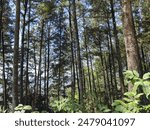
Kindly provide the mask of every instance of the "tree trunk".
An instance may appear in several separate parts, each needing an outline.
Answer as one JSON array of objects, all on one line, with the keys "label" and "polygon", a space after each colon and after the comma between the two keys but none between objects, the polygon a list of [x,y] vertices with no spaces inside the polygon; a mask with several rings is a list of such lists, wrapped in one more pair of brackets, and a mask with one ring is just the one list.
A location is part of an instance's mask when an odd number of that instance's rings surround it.
[{"label": "tree trunk", "polygon": [[109,44],[111,45],[108,45],[109,51],[110,56],[109,57],[110,73],[111,77],[112,87],[112,92],[113,100],[117,98],[118,95],[117,92],[118,94],[117,89],[117,85],[116,74],[115,59],[115,53],[113,47],[112,38],[111,31],[110,22],[107,18],[108,30],[108,44]]},{"label": "tree trunk", "polygon": [[[135,70],[139,72],[139,73],[141,72],[140,69],[140,60],[138,46],[135,30],[133,19],[132,11],[131,0],[122,0],[122,6],[123,16],[122,21],[123,19],[124,34],[124,38],[126,51],[127,61],[128,70]],[[129,91],[131,91],[133,86],[129,85],[128,88]]]},{"label": "tree trunk", "polygon": [[41,31],[40,44],[40,51],[39,62],[39,66],[38,70],[39,68],[38,73],[38,81],[37,79],[38,83],[37,85],[39,86],[38,89],[39,87],[39,91],[38,91],[40,96],[41,96],[42,88],[41,84],[42,86],[41,81],[41,71],[42,57],[43,44],[44,32],[44,20],[42,20],[41,23]]},{"label": "tree trunk", "polygon": [[20,0],[16,0],[16,15],[15,30],[15,37],[14,46],[14,50],[13,65],[13,84],[12,93],[13,91],[12,95],[12,99],[13,109],[18,105],[18,65],[19,49],[19,37],[20,21]]},{"label": "tree trunk", "polygon": [[4,105],[4,109],[7,109],[7,88],[6,81],[5,68],[5,49],[4,45],[5,47],[4,42],[4,36],[3,32],[1,32],[2,34],[1,33],[2,37],[2,48],[3,52],[2,50],[3,62],[3,93]]},{"label": "tree trunk", "polygon": [[120,49],[120,45],[119,41],[117,28],[116,25],[116,21],[114,9],[114,0],[110,0],[111,5],[111,9],[113,24],[113,30],[115,43],[116,51],[116,56],[118,64],[119,74],[120,83],[122,95],[125,91],[124,84],[123,72],[122,61]]},{"label": "tree trunk", "polygon": [[[47,79],[46,90],[46,107],[48,110],[48,104],[49,104],[48,100],[49,86],[49,72],[50,68],[49,70],[50,66],[50,40],[48,39],[48,44],[47,42],[48,46],[48,50],[47,63],[48,61],[47,66],[47,76],[46,81]],[[48,37],[49,39],[50,33],[50,27],[48,27]]]},{"label": "tree trunk", "polygon": [[96,98],[95,97],[96,101],[98,99],[97,95],[97,91],[95,83],[95,78],[94,74],[93,65],[92,56],[91,55],[89,56],[91,69],[92,79],[93,91]]},{"label": "tree trunk", "polygon": [[75,33],[75,39],[77,47],[77,60],[78,68],[79,80],[78,78],[79,82],[79,102],[81,105],[82,110],[83,108],[83,77],[82,73],[83,75],[82,70],[82,65],[81,60],[80,47],[79,38],[78,31],[78,27],[76,13],[76,4],[75,0],[73,0],[73,18]]},{"label": "tree trunk", "polygon": [[23,82],[24,68],[24,42],[25,28],[26,24],[25,26],[26,18],[27,10],[28,0],[24,0],[26,1],[22,4],[24,4],[24,8],[23,21],[22,33],[21,48],[21,63],[20,68],[21,66],[20,71],[21,69],[20,75],[21,79],[20,80],[20,103],[23,104],[23,88],[24,90],[23,86],[24,88]]},{"label": "tree trunk", "polygon": [[[35,42],[33,43],[33,50],[34,50],[34,65],[35,67],[34,67],[34,75],[35,75],[35,79],[34,79],[34,103],[33,103],[33,107],[35,107],[36,104],[36,98],[38,93],[38,85],[37,85],[37,65],[36,65],[37,64],[37,60],[36,60],[36,43]],[[34,109],[34,108],[33,109]]]},{"label": "tree trunk", "polygon": [[75,77],[75,65],[74,56],[74,52],[73,37],[72,24],[71,9],[71,4],[70,0],[69,1],[69,25],[70,37],[71,49],[71,53],[72,67],[72,81],[71,94],[73,102],[74,102],[75,94],[75,82],[76,78]]},{"label": "tree trunk", "polygon": [[7,107],[7,91],[6,88],[7,90],[6,82],[5,67],[5,50],[4,39],[3,24],[2,20],[3,18],[3,11],[4,1],[2,0],[0,0],[0,50],[2,47],[2,58],[3,72],[3,101],[4,109],[8,108]]},{"label": "tree trunk", "polygon": [[[29,67],[28,69],[29,65],[29,51],[30,37],[30,22],[28,24],[28,33],[27,40],[28,38],[27,45],[27,50],[26,63],[26,76],[25,89],[26,95],[25,93],[26,97],[25,95],[26,98],[28,94],[29,84],[29,73],[28,75],[29,72],[28,71]],[[31,16],[30,17],[31,13],[31,0],[29,0],[29,8],[28,17],[28,21],[30,21],[30,18]]]}]

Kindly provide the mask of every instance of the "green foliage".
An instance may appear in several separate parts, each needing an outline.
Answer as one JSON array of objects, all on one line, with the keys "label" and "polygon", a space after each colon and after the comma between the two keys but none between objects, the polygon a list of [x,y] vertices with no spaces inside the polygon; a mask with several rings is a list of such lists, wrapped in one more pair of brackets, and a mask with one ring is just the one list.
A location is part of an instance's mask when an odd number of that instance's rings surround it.
[{"label": "green foliage", "polygon": [[101,104],[98,106],[99,110],[98,112],[104,113],[108,113],[112,111],[109,109],[107,105]]},{"label": "green foliage", "polygon": [[55,9],[54,1],[49,2],[51,1],[47,2],[43,2],[39,4],[38,9],[39,10],[37,10],[40,15],[44,18],[48,18],[50,14],[51,15],[52,14],[54,7]]},{"label": "green foliage", "polygon": [[31,113],[32,109],[33,108],[29,105],[25,105],[19,104],[18,106],[14,108],[16,114],[17,113]]},{"label": "green foliage", "polygon": [[57,96],[56,97],[52,96],[54,97],[50,100],[50,105],[54,112],[65,112],[70,113],[77,112],[81,112],[79,103],[78,102],[79,98],[77,94],[77,92],[74,99],[75,100],[72,100],[71,93],[71,88],[67,88],[69,89],[66,89],[66,95],[69,97],[65,98],[61,97],[60,98],[58,101]]},{"label": "green foliage", "polygon": [[108,108],[108,106],[103,103],[105,102],[101,102],[100,99],[97,99],[95,94],[93,92],[92,94],[89,92],[87,92],[87,97],[85,98],[85,102],[84,103],[85,107],[84,112],[89,112],[94,113],[92,112],[99,113],[107,113],[112,111]]},{"label": "green foliage", "polygon": [[80,107],[78,103],[76,102],[78,101],[74,101],[69,98],[60,98],[59,102],[58,100],[55,100],[51,105],[52,109],[53,107],[54,112],[66,112],[70,113],[75,112],[81,112],[80,109]]},{"label": "green foliage", "polygon": [[127,92],[123,95],[126,96],[121,100],[115,100],[115,101],[112,105],[114,108],[115,106],[115,112],[119,112],[128,113],[133,112],[131,113],[136,113],[140,112],[140,111],[141,108],[139,104],[141,95],[143,95],[143,93],[137,94],[133,92]]},{"label": "green foliage", "polygon": [[[149,112],[150,110],[150,105],[142,105],[141,102],[142,102],[141,100],[141,96],[143,95],[148,99],[149,99],[150,91],[150,73],[148,73],[144,74],[142,80],[140,77],[139,79],[139,74],[135,71],[131,71],[129,70],[124,73],[125,77],[125,81],[127,84],[132,83],[133,87],[132,91],[124,93],[124,98],[121,100],[115,100],[113,104],[112,105],[114,108],[115,112],[121,112],[125,113],[126,112],[130,113],[130,112],[134,113],[143,112],[143,111],[145,112]],[[138,93],[139,87],[142,89],[143,93],[139,92]]]}]

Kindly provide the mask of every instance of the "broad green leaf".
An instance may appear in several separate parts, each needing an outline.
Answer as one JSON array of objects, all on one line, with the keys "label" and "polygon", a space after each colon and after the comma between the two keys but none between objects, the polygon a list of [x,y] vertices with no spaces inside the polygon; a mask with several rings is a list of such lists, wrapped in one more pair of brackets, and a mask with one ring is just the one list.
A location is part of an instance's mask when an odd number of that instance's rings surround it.
[{"label": "broad green leaf", "polygon": [[130,70],[126,70],[128,71],[124,72],[125,78],[128,79],[132,79],[134,76],[133,72]]},{"label": "broad green leaf", "polygon": [[144,81],[145,80],[150,79],[150,72],[149,72],[145,74],[143,76]]},{"label": "broad green leaf", "polygon": [[143,81],[141,80],[136,82],[135,81],[134,86],[132,92],[136,93],[137,90],[139,86],[143,86]]},{"label": "broad green leaf", "polygon": [[119,105],[115,107],[115,111],[125,113],[123,112],[127,111],[127,109],[121,105]]},{"label": "broad green leaf", "polygon": [[107,113],[112,111],[109,109],[104,109],[102,112]]},{"label": "broad green leaf", "polygon": [[21,111],[23,109],[23,105],[21,104],[18,105],[18,106],[13,109],[16,111]]},{"label": "broad green leaf", "polygon": [[137,77],[133,77],[131,81],[133,85],[134,84],[137,82],[141,81],[141,79]]},{"label": "broad green leaf", "polygon": [[138,78],[139,77],[139,73],[137,71],[133,70],[133,74]]},{"label": "broad green leaf", "polygon": [[29,105],[25,105],[23,108],[23,110],[32,110],[32,107]]},{"label": "broad green leaf", "polygon": [[[149,83],[145,81],[144,84],[143,88],[142,86],[143,90],[143,91],[147,98],[148,99],[149,94],[150,96],[150,86],[148,85]],[[146,83],[145,84],[145,82],[146,82]]]}]

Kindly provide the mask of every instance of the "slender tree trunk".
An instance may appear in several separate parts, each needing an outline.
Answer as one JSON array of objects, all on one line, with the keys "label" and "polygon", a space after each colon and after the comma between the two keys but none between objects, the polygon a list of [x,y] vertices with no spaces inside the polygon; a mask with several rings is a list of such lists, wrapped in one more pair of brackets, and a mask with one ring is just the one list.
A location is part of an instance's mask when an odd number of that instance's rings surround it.
[{"label": "slender tree trunk", "polygon": [[18,105],[18,65],[19,49],[19,37],[20,21],[20,0],[16,0],[16,15],[15,30],[15,37],[14,46],[14,50],[13,65],[13,82],[12,93],[13,91],[12,95],[12,99],[13,109]]},{"label": "slender tree trunk", "polygon": [[23,104],[23,93],[24,87],[23,82],[24,84],[23,80],[24,70],[24,42],[25,28],[26,17],[27,11],[28,0],[24,0],[26,1],[22,4],[24,4],[24,8],[23,21],[22,33],[21,48],[21,65],[20,66],[21,68],[20,71],[21,69],[20,76],[21,74],[20,78],[21,76],[20,83],[20,103]]},{"label": "slender tree trunk", "polygon": [[108,52],[109,50],[108,59],[107,60],[109,61],[104,63],[108,63],[106,65],[108,69],[106,69],[107,79],[109,79],[109,74],[110,76],[110,83],[108,87],[109,87],[109,90],[111,98],[114,96],[113,93],[114,84],[113,79],[113,65],[112,60],[115,60],[113,59],[112,58],[112,54],[110,44],[110,40],[108,34],[107,35],[107,40],[108,44],[107,42],[108,46]]},{"label": "slender tree trunk", "polygon": [[[47,45],[48,43],[48,52],[47,61],[48,59],[47,68],[47,78],[46,91],[46,106],[48,110],[48,102],[49,104],[48,100],[49,86],[49,75],[50,61],[50,41],[49,39]],[[50,35],[50,27],[48,27],[48,39]]]},{"label": "slender tree trunk", "polygon": [[122,94],[125,92],[124,80],[123,75],[122,58],[121,59],[120,45],[118,35],[118,33],[116,25],[116,21],[114,9],[114,0],[110,0],[111,6],[111,11],[113,23],[113,30],[115,43],[116,51],[116,56],[118,64],[119,74],[120,83]]},{"label": "slender tree trunk", "polygon": [[110,81],[109,76],[109,72],[108,68],[109,70],[108,65],[106,59],[106,54],[104,57],[105,70],[106,68],[105,72],[106,70],[106,79],[107,83],[105,89],[105,101],[109,101],[107,103],[108,106],[110,106],[112,102],[111,95]]},{"label": "slender tree trunk", "polygon": [[93,65],[92,56],[90,54],[90,62],[91,68],[92,80],[93,87],[94,93],[96,98],[95,99],[99,98],[97,96],[97,91],[95,83],[95,78],[94,74]]},{"label": "slender tree trunk", "polygon": [[74,102],[75,94],[75,79],[76,81],[75,74],[75,65],[74,56],[74,52],[73,37],[72,24],[71,9],[71,4],[70,0],[69,1],[69,25],[70,37],[71,49],[71,53],[72,67],[71,65],[72,71],[72,81],[71,94],[73,102]]},{"label": "slender tree trunk", "polygon": [[[93,92],[91,78],[90,68],[89,61],[89,54],[87,42],[87,34],[85,29],[84,32],[84,41],[86,53],[86,61],[88,72],[88,76],[89,86],[90,92],[92,95]],[[84,26],[84,28],[85,28],[85,27]]]},{"label": "slender tree trunk", "polygon": [[6,81],[5,68],[5,49],[4,45],[5,47],[4,42],[4,34],[2,31],[2,46],[3,54],[2,52],[3,62],[3,87],[4,85],[3,89],[3,93],[4,105],[4,109],[7,109],[7,86]]},{"label": "slender tree trunk", "polygon": [[43,19],[41,25],[42,29],[41,27],[41,33],[40,46],[40,53],[39,66],[39,94],[41,97],[42,87],[41,78],[42,74],[41,76],[41,71],[42,57],[43,44],[44,32],[44,21]]},{"label": "slender tree trunk", "polygon": [[62,15],[63,11],[61,6],[60,12],[59,21],[60,30],[59,28],[59,68],[58,72],[59,70],[58,77],[59,75],[59,79],[58,83],[59,81],[57,93],[58,93],[58,100],[60,100],[60,90],[62,85],[62,81],[61,76],[62,78],[61,74],[62,76],[62,66],[63,68],[62,63],[62,19],[63,15],[62,17],[63,13]]},{"label": "slender tree trunk", "polygon": [[76,15],[76,4],[75,0],[73,0],[73,19],[75,31],[75,39],[77,47],[77,61],[78,67],[79,77],[78,81],[79,79],[79,102],[81,105],[83,111],[83,77],[82,73],[83,75],[82,70],[82,65],[81,60],[80,47],[79,38],[78,31],[78,27]]},{"label": "slender tree trunk", "polygon": [[116,99],[118,95],[117,88],[116,72],[115,61],[115,53],[113,48],[112,37],[111,33],[110,29],[111,31],[109,20],[108,21],[108,38],[109,42],[108,45],[110,42],[110,61],[109,62],[111,67],[112,64],[112,70],[110,70],[111,75],[112,77],[111,78],[113,83],[112,86],[112,91],[113,99]]},{"label": "slender tree trunk", "polygon": [[105,91],[107,86],[106,78],[105,69],[106,71],[105,67],[104,63],[105,64],[104,58],[102,57],[104,57],[102,51],[101,47],[102,48],[101,46],[100,35],[99,33],[98,39],[99,45],[100,59],[102,68],[103,76],[104,85]]},{"label": "slender tree trunk", "polygon": [[[139,72],[140,73],[141,73],[140,66],[140,60],[138,46],[135,30],[133,19],[132,11],[131,0],[122,0],[122,4],[123,18],[122,18],[124,30],[123,29],[124,33],[124,38],[126,51],[127,61],[127,65],[129,70],[135,70]],[[129,85],[128,88],[129,91],[131,91],[133,86]]]},{"label": "slender tree trunk", "polygon": [[145,57],[143,45],[142,43],[141,48],[141,52],[143,65],[144,73],[146,73],[147,67],[146,66]]},{"label": "slender tree trunk", "polygon": [[[29,51],[30,37],[30,22],[28,24],[28,34],[27,39],[28,37],[27,46],[27,50],[26,63],[26,76],[25,89],[26,95],[25,93],[26,97],[25,95],[26,98],[28,94],[29,84],[29,72],[28,72],[29,70],[28,66],[29,68]],[[30,17],[32,16],[30,16],[31,14],[31,0],[29,0],[29,6],[28,17],[28,21],[30,21]]]},{"label": "slender tree trunk", "polygon": [[45,55],[44,59],[45,57],[44,62],[44,91],[45,105],[44,106],[46,111],[47,107],[47,104],[46,106],[47,103],[46,104],[47,99],[47,89],[46,91],[47,87],[47,80],[46,82],[47,78],[47,47],[45,47]]},{"label": "slender tree trunk", "polygon": [[2,0],[0,0],[0,50],[2,45],[2,58],[3,72],[3,101],[4,109],[8,108],[7,107],[7,87],[6,82],[5,67],[5,50],[4,39],[3,24],[2,20],[3,16],[3,11],[4,1]]},{"label": "slender tree trunk", "polygon": [[[36,104],[36,98],[38,93],[38,85],[37,85],[37,65],[36,64],[37,63],[37,60],[36,60],[36,45],[35,45],[36,43],[35,42],[33,43],[33,49],[34,49],[34,65],[35,67],[34,67],[34,75],[35,75],[35,79],[34,79],[34,103],[33,103],[33,107],[35,107]],[[34,108],[33,109],[34,109]]]}]

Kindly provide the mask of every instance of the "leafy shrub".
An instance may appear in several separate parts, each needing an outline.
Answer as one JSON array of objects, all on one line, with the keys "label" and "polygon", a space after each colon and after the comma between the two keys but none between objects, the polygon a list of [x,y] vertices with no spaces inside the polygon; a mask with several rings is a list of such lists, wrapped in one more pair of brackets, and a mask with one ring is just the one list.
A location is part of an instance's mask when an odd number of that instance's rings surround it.
[{"label": "leafy shrub", "polygon": [[55,100],[51,105],[52,109],[53,107],[54,112],[66,112],[70,113],[75,112],[81,112],[80,109],[79,104],[75,101],[73,101],[69,98],[60,98],[59,102],[58,100]]},{"label": "leafy shrub", "polygon": [[18,106],[14,108],[16,114],[17,113],[31,113],[32,109],[33,108],[29,105],[25,105],[19,104]]},{"label": "leafy shrub", "polygon": [[[150,96],[149,97],[150,93],[150,72],[147,73],[143,75],[142,80],[140,77],[139,79],[139,74],[135,71],[131,71],[129,70],[124,73],[125,79],[125,83],[127,84],[131,83],[133,86],[133,87],[132,91],[124,93],[124,98],[121,100],[115,100],[113,104],[112,105],[114,108],[115,112],[121,112],[126,113],[124,112],[130,113],[130,112],[134,113],[143,112],[149,112],[150,110],[150,106],[149,104],[145,105],[143,105],[141,100],[141,96],[145,95],[144,96],[149,100]],[[144,93],[138,92],[139,89],[140,87],[143,92]]]}]

